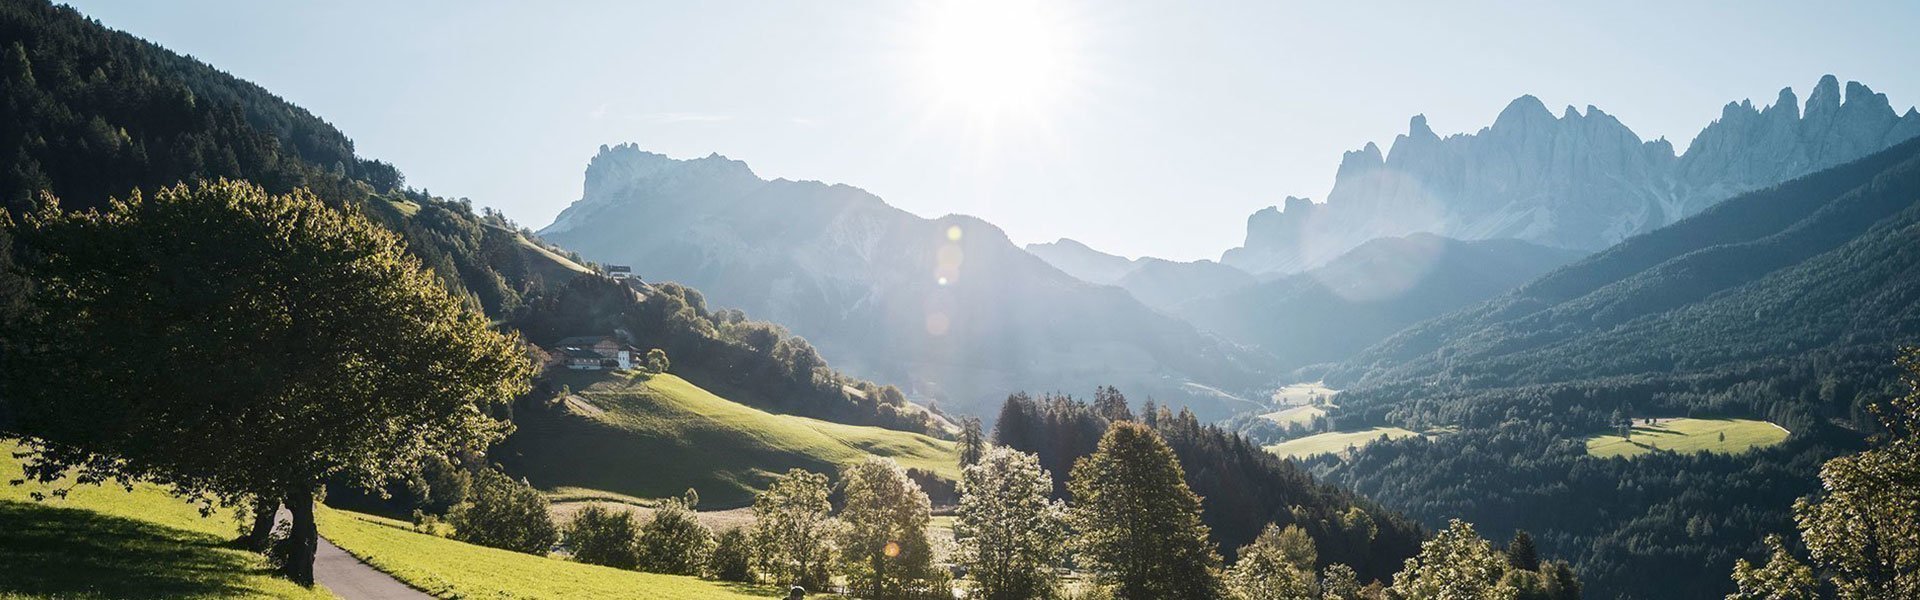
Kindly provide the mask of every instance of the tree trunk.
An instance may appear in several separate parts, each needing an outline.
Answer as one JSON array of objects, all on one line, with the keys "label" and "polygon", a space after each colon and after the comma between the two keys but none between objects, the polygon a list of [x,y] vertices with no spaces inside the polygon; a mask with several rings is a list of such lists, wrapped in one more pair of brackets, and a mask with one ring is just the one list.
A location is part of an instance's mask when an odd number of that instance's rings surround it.
[{"label": "tree trunk", "polygon": [[280,504],[277,498],[262,497],[255,500],[254,518],[251,528],[244,541],[247,548],[258,553],[263,553],[267,551],[271,542],[271,533],[277,520],[277,515]]},{"label": "tree trunk", "polygon": [[301,585],[310,587],[314,584],[313,565],[318,543],[317,526],[314,519],[314,496],[312,487],[303,487],[289,492],[285,501],[292,515],[291,541],[293,545],[293,551],[287,559],[286,570],[290,579]]}]

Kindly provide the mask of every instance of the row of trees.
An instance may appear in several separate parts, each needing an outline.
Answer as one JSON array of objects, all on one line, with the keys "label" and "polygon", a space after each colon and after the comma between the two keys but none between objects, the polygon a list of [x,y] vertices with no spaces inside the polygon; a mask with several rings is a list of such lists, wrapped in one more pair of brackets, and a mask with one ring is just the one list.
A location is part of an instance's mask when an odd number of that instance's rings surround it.
[{"label": "row of trees", "polygon": [[[1201,519],[1201,499],[1187,487],[1180,461],[1154,428],[1131,420],[1113,421],[1093,452],[1077,461],[1068,480],[1073,502],[1051,498],[1055,483],[1036,455],[1001,446],[984,446],[977,460],[964,469],[954,527],[956,546],[950,559],[965,575],[968,597],[1001,600],[1061,597],[1069,592],[1061,574],[1073,569],[1092,575],[1093,588],[1077,590],[1081,597],[1256,600],[1429,598],[1562,600],[1579,598],[1579,581],[1564,561],[1540,562],[1528,537],[1521,536],[1503,552],[1479,537],[1469,525],[1457,522],[1406,561],[1390,587],[1376,581],[1365,585],[1347,565],[1329,563],[1322,574],[1314,541],[1301,527],[1269,525],[1260,536],[1237,552],[1239,560],[1227,568]],[[950,597],[949,573],[937,568],[927,533],[927,496],[888,459],[872,459],[846,470],[839,485],[845,501],[836,515],[827,477],[795,469],[777,480],[755,499],[756,522],[746,531],[722,534],[712,561],[737,565],[737,571],[717,570],[721,575],[819,589],[843,577],[852,595],[875,599]]]},{"label": "row of trees", "polygon": [[[1202,423],[1187,410],[1176,412],[1148,401],[1136,416],[1120,391],[1105,386],[1097,390],[1091,403],[1058,394],[1035,398],[1021,393],[1009,397],[1002,406],[992,438],[993,443],[1036,455],[1042,467],[1053,473],[1069,473],[1078,461],[1098,451],[1098,444],[1114,423],[1135,422],[1155,432],[1171,448],[1182,469],[1184,484],[1203,498],[1202,518],[1214,546],[1231,558],[1269,523],[1300,526],[1317,542],[1323,564],[1345,563],[1365,580],[1385,579],[1399,569],[1403,560],[1417,553],[1424,534],[1419,525],[1348,491],[1319,482],[1293,462],[1281,460],[1236,433]],[[1052,498],[1079,501],[1068,480],[1055,483]]]}]

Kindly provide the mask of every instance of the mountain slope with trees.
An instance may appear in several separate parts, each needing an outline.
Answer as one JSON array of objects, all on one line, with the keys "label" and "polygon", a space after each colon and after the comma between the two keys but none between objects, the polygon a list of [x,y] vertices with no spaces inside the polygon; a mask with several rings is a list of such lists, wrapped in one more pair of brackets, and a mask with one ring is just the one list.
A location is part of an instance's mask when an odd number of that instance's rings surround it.
[{"label": "mountain slope with trees", "polygon": [[1229,339],[1267,350],[1286,368],[1342,360],[1408,326],[1490,298],[1580,257],[1581,253],[1512,240],[1459,241],[1428,234],[1415,234],[1403,237],[1374,239],[1318,268],[1246,286],[1222,294],[1179,303],[1173,313]]},{"label": "mountain slope with trees", "polygon": [[[1450,516],[1472,520],[1494,533],[1520,527],[1532,531],[1545,549],[1574,558],[1595,591],[1651,598],[1689,598],[1728,593],[1732,585],[1721,576],[1737,558],[1760,558],[1762,533],[1788,531],[1792,499],[1816,490],[1815,470],[1825,460],[1860,447],[1860,437],[1879,428],[1867,407],[1900,396],[1896,351],[1920,335],[1920,143],[1909,141],[1853,162],[1731,199],[1686,220],[1617,245],[1485,303],[1409,328],[1332,371],[1328,384],[1348,387],[1335,420],[1347,425],[1453,426],[1461,431],[1429,440],[1399,440],[1369,445],[1348,460],[1311,459],[1316,472],[1430,523]],[[1784,444],[1736,456],[1658,452],[1630,460],[1587,457],[1583,439],[1617,425],[1623,416],[1764,418],[1793,432]]]}]

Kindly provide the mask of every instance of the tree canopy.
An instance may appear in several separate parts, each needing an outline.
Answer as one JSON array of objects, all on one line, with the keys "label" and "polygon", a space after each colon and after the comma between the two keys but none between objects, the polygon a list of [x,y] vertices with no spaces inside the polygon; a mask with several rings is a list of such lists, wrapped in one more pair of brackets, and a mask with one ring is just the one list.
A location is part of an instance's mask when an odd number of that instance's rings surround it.
[{"label": "tree canopy", "polygon": [[62,211],[50,200],[6,226],[24,252],[16,259],[15,275],[31,282],[20,315],[7,323],[0,388],[21,431],[30,434],[27,476],[47,482],[73,472],[80,481],[149,480],[168,485],[179,493],[231,502],[251,494],[290,499],[308,497],[323,479],[337,478],[371,487],[405,473],[427,458],[499,440],[507,426],[487,413],[526,389],[531,367],[516,336],[499,332],[405,253],[399,237],[355,213],[333,209],[304,191],[276,196],[248,183],[220,182],[166,188],[149,198],[136,194],[98,210]]}]

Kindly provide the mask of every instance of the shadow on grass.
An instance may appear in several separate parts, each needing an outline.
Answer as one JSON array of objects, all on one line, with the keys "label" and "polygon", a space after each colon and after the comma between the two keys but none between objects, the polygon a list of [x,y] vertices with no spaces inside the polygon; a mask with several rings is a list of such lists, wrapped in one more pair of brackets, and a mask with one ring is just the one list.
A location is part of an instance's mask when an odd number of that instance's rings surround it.
[{"label": "shadow on grass", "polygon": [[264,572],[266,568],[241,551],[226,549],[215,536],[81,510],[0,500],[0,598],[18,595],[63,598],[124,598],[223,597],[256,594],[243,580],[247,575]]}]

